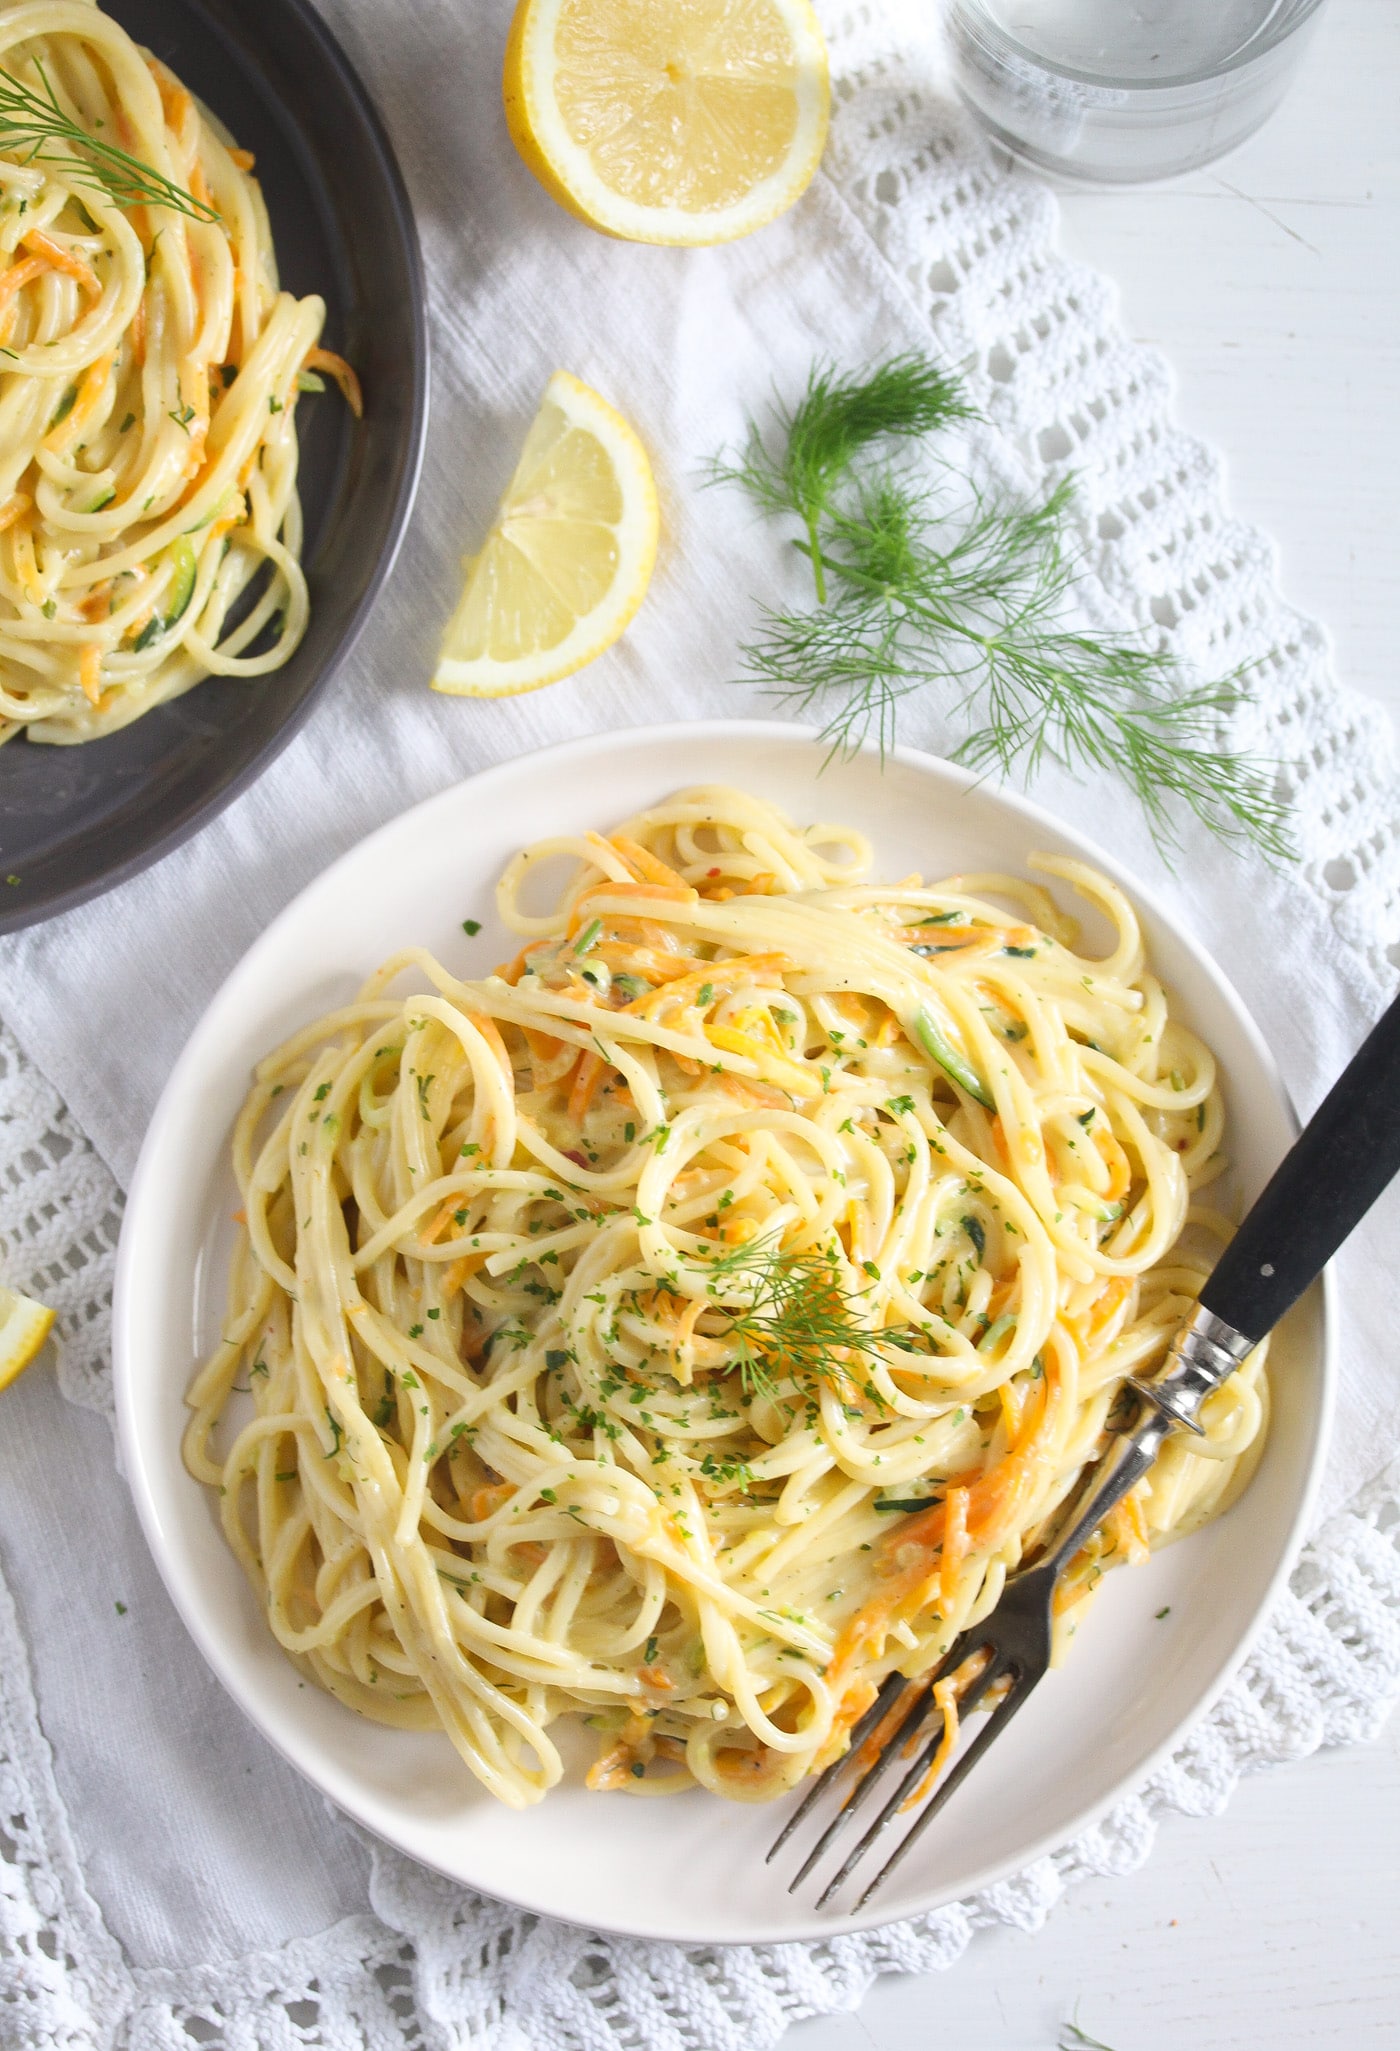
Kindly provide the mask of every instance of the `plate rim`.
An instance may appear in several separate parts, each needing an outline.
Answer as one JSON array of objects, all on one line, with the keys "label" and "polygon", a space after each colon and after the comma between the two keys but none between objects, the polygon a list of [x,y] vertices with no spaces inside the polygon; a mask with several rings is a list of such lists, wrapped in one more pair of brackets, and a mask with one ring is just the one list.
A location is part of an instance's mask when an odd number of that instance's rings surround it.
[{"label": "plate rim", "polygon": [[[686,736],[730,743],[820,741],[816,728],[768,719],[720,718],[654,723],[565,739],[488,766],[416,802],[349,846],[299,890],[222,980],[171,1068],[144,1136],[126,1200],[116,1259],[113,1296],[113,1378],[121,1466],[160,1577],[186,1630],[236,1706],[293,1769],[376,1838],[459,1887],[473,1886],[527,1912],[559,1920],[558,1906],[520,1892],[486,1889],[396,1841],[336,1771],[310,1767],[244,1694],[220,1639],[184,1601],[150,1482],[146,1451],[134,1417],[132,1348],[127,1329],[133,1249],[170,1104],[187,1068],[198,1070],[203,1039],[242,979],[296,917],[303,900],[418,815],[530,768],[588,761],[618,748],[683,745]],[[1321,1314],[1316,1363],[1317,1422],[1307,1468],[1272,1570],[1245,1627],[1194,1704],[1148,1754],[1077,1814],[1069,1828],[1046,1831],[1010,1857],[990,1861],[952,1892],[937,1889],[893,1919],[878,1908],[812,1917],[810,1929],[751,1927],[741,1934],[704,1932],[663,1922],[619,1922],[581,1914],[577,1920],[601,1931],[653,1941],[722,1947],[818,1941],[866,1931],[935,1911],[1005,1881],[1095,1827],[1118,1802],[1147,1783],[1193,1729],[1205,1720],[1253,1651],[1307,1538],[1329,1448],[1337,1394],[1337,1310],[1335,1281],[1330,1263],[1304,1299],[1315,1298]],[[990,793],[1025,822],[1076,842],[1197,960],[1230,1003],[1295,1135],[1301,1123],[1263,1031],[1226,972],[1200,940],[1115,855],[1023,793],[997,783]],[[896,745],[883,756],[962,791],[986,786],[987,779],[926,750]],[[870,757],[880,751],[869,742],[856,752]]]},{"label": "plate rim", "polygon": [[299,730],[353,650],[402,549],[426,454],[430,385],[430,344],[426,276],[416,218],[396,151],[375,100],[334,32],[309,0],[260,0],[260,5],[277,4],[295,18],[340,82],[362,119],[381,176],[407,269],[412,345],[408,370],[412,396],[403,466],[388,510],[386,541],[363,592],[312,683],[258,752],[212,794],[196,803],[142,847],[92,876],[10,909],[0,902],[0,936],[40,925],[118,888],[164,858],[208,825],[270,768]]}]

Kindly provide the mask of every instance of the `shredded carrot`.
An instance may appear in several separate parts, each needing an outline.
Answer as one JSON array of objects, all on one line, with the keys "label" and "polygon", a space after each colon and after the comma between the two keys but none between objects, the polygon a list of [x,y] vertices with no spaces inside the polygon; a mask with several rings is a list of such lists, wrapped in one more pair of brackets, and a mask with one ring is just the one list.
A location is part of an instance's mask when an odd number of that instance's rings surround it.
[{"label": "shredded carrot", "polygon": [[1120,1551],[1131,1565],[1143,1565],[1149,1557],[1150,1549],[1143,1504],[1136,1492],[1131,1492],[1117,1505],[1107,1523],[1108,1532]]},{"label": "shredded carrot", "polygon": [[514,1073],[509,1053],[494,1021],[486,1014],[468,1010],[465,1015],[470,1023],[478,1030],[491,1048],[505,1076],[509,1079]]},{"label": "shredded carrot", "polygon": [[28,511],[32,503],[30,496],[22,492],[15,492],[0,505],[0,531],[2,531]]},{"label": "shredded carrot", "polygon": [[98,644],[87,644],[82,647],[80,658],[80,684],[85,695],[94,707],[98,707],[101,696],[100,676],[101,648]]},{"label": "shredded carrot", "polygon": [[1091,1336],[1099,1336],[1122,1307],[1136,1292],[1137,1284],[1136,1278],[1131,1276],[1110,1277],[1090,1313],[1089,1326]]},{"label": "shredded carrot", "polygon": [[429,1226],[419,1234],[420,1244],[430,1245],[436,1242],[452,1221],[455,1213],[462,1208],[463,1197],[459,1195],[447,1198]]},{"label": "shredded carrot", "polygon": [[906,926],[899,929],[897,937],[910,946],[935,946],[940,956],[951,952],[985,954],[1004,945],[1007,937],[1002,930],[989,926],[940,928],[935,940],[926,927]]},{"label": "shredded carrot", "polygon": [[653,883],[615,881],[604,878],[581,894],[570,920],[569,932],[571,936],[593,915],[588,908],[589,901],[595,896],[641,900],[695,903],[698,895],[689,885],[672,886]]},{"label": "shredded carrot", "polygon": [[886,1007],[884,1016],[877,1027],[873,1036],[873,1045],[882,1048],[893,1044],[900,1036],[902,1029],[896,1015]]},{"label": "shredded carrot", "polygon": [[707,883],[699,892],[706,901],[722,904],[742,895],[772,895],[779,894],[777,879],[773,873],[764,871],[734,885],[712,885]]},{"label": "shredded carrot", "polygon": [[138,303],[127,331],[132,351],[133,362],[138,366],[144,365],[146,352],[146,331],[147,325],[146,300],[144,293]]},{"label": "shredded carrot", "polygon": [[646,944],[646,930],[652,922],[619,919],[611,923],[613,935],[599,942],[595,951],[615,975],[626,973],[653,984],[675,982],[691,974],[697,967],[702,970],[709,967],[695,956],[656,944]]},{"label": "shredded carrot", "polygon": [[623,834],[614,834],[608,843],[624,860],[632,870],[636,879],[686,891],[690,888],[676,871],[630,837]]},{"label": "shredded carrot", "polygon": [[727,1094],[733,1096],[744,1106],[765,1107],[790,1111],[792,1092],[754,1078],[738,1075],[728,1071],[715,1078],[716,1085]]},{"label": "shredded carrot", "polygon": [[495,973],[499,978],[513,987],[523,974],[530,955],[543,944],[539,942],[530,942],[508,963],[497,966]]},{"label": "shredded carrot", "polygon": [[619,1740],[588,1769],[585,1779],[586,1787],[592,1791],[617,1791],[626,1787],[631,1776],[631,1769],[634,1762],[634,1750],[629,1744]]},{"label": "shredded carrot", "polygon": [[901,1813],[907,1812],[922,1804],[927,1793],[938,1779],[956,1746],[960,1725],[958,1683],[963,1670],[962,1667],[936,1684],[932,1692],[933,1706],[943,1717],[943,1727],[937,1750],[926,1774],[901,1807]]},{"label": "shredded carrot", "polygon": [[1117,1139],[1102,1120],[1096,1119],[1093,1126],[1091,1136],[1109,1172],[1109,1180],[1106,1193],[1109,1201],[1117,1201],[1127,1194],[1130,1184],[1130,1170],[1127,1156]]},{"label": "shredded carrot", "polygon": [[724,1025],[707,1023],[704,1028],[706,1038],[719,1050],[736,1054],[753,1060],[760,1069],[764,1080],[793,1096],[814,1097],[823,1094],[821,1081],[784,1052],[777,1055],[750,1034]]},{"label": "shredded carrot", "polygon": [[[209,529],[210,541],[217,540],[244,522],[246,506],[240,497],[227,514],[215,521]],[[193,490],[186,496],[194,496]],[[197,483],[194,489],[199,488]]]},{"label": "shredded carrot", "polygon": [[638,1671],[639,1677],[645,1685],[659,1691],[669,1692],[674,1690],[675,1683],[672,1677],[660,1666],[643,1666]]},{"label": "shredded carrot", "polygon": [[[723,1243],[729,1246],[747,1244],[757,1235],[758,1227],[753,1219],[741,1216],[731,1218],[719,1228],[719,1236]],[[730,1078],[736,1082],[742,1079]]]},{"label": "shredded carrot", "polygon": [[[842,1629],[826,1679],[830,1688],[882,1643],[893,1614],[911,1601],[915,1610],[934,1597],[942,1604],[953,1588],[945,1582],[945,1563],[950,1553],[959,1564],[969,1545],[988,1550],[1012,1524],[1035,1485],[1040,1470],[1041,1446],[1052,1441],[1061,1397],[1061,1382],[1055,1366],[1055,1336],[1053,1332],[1044,1352],[1045,1372],[1025,1406],[1020,1433],[1010,1452],[986,1472],[950,1477],[944,1501],[907,1518],[884,1544],[879,1565],[883,1583],[874,1596]],[[1059,1344],[1070,1342],[1061,1332]]]},{"label": "shredded carrot", "polygon": [[761,982],[778,979],[790,965],[786,956],[780,953],[736,957],[717,963],[705,963],[664,984],[662,988],[644,993],[624,1008],[645,1017],[677,1005],[699,1007],[700,992],[708,988],[711,994],[705,1008],[718,997],[729,995],[743,981]]},{"label": "shredded carrot", "polygon": [[193,104],[188,91],[165,65],[153,58],[147,57],[146,62],[159,90],[163,111],[168,125],[175,130],[181,128]]},{"label": "shredded carrot", "polygon": [[1063,1320],[1077,1341],[1081,1351],[1087,1353],[1093,1349],[1136,1289],[1135,1278],[1126,1276],[1106,1278],[1092,1304],[1078,1316]]},{"label": "shredded carrot", "polygon": [[41,229],[32,229],[21,238],[23,245],[31,254],[44,260],[53,268],[76,280],[85,291],[95,298],[101,296],[101,287],[95,274],[88,264],[61,245]]},{"label": "shredded carrot", "polygon": [[355,419],[363,418],[363,399],[361,387],[355,371],[345,359],[334,352],[315,346],[308,353],[303,362],[303,369],[323,372],[332,378],[338,385]]},{"label": "shredded carrot", "polygon": [[[1084,1600],[1087,1591],[1083,1584],[1073,1579],[1068,1567],[1061,1575],[1052,1595],[1052,1615],[1058,1620]],[[1076,1562],[1083,1557],[1082,1552],[1075,1555]]]},{"label": "shredded carrot", "polygon": [[998,1392],[1008,1437],[1014,1440],[1019,1430],[1023,1408],[1020,1394],[1012,1381],[1007,1381],[1000,1385]]},{"label": "shredded carrot", "polygon": [[939,1602],[944,1615],[951,1615],[955,1603],[958,1577],[968,1549],[967,1518],[969,1491],[966,1487],[951,1487],[945,1493],[945,1519],[939,1579]]},{"label": "shredded carrot", "polygon": [[538,1065],[548,1064],[559,1057],[562,1051],[569,1043],[549,1034],[522,1025],[520,1029],[534,1062]]},{"label": "shredded carrot", "polygon": [[873,1028],[873,1013],[867,1009],[865,999],[854,993],[837,993],[832,999],[832,1005],[848,1029],[861,1037],[866,1037]]},{"label": "shredded carrot", "polygon": [[480,1485],[473,1491],[468,1504],[471,1522],[484,1522],[516,1494],[515,1485],[505,1481],[497,1483]]},{"label": "shredded carrot", "polygon": [[751,1798],[755,1777],[761,1778],[771,1774],[774,1756],[769,1746],[761,1745],[752,1751],[740,1750],[718,1754],[712,1761],[712,1769],[721,1779],[729,1782],[736,1788],[745,1787],[746,1793],[741,1799]]},{"label": "shredded carrot", "polygon": [[670,1356],[674,1377],[683,1387],[692,1383],[693,1373],[690,1359],[683,1356],[683,1349],[688,1348],[694,1336],[695,1325],[706,1306],[704,1298],[693,1298],[686,1303],[675,1323],[675,1328],[670,1347]]},{"label": "shredded carrot", "polygon": [[588,1110],[597,1086],[606,1066],[601,1056],[591,1049],[584,1049],[580,1055],[567,1105],[567,1113],[570,1123],[575,1127],[580,1125]]},{"label": "shredded carrot", "polygon": [[244,172],[250,172],[254,169],[256,160],[253,152],[241,147],[230,147],[228,154],[235,167]]},{"label": "shredded carrot", "polygon": [[[847,1687],[836,1709],[828,1742],[814,1765],[814,1771],[824,1767],[848,1749],[846,1741],[853,1727],[873,1704],[879,1691],[876,1683],[869,1676],[861,1676]],[[902,1698],[898,1697],[863,1743],[857,1758],[863,1769],[868,1770],[901,1718],[904,1705]]]},{"label": "shredded carrot", "polygon": [[31,255],[11,265],[0,277],[0,299],[7,299],[50,267],[43,257]]},{"label": "shredded carrot", "polygon": [[[442,1293],[445,1301],[451,1301],[459,1291],[469,1275],[483,1264],[487,1256],[482,1252],[474,1252],[462,1256],[448,1266],[443,1276]],[[465,1347],[468,1343],[465,1333],[463,1343]]]}]

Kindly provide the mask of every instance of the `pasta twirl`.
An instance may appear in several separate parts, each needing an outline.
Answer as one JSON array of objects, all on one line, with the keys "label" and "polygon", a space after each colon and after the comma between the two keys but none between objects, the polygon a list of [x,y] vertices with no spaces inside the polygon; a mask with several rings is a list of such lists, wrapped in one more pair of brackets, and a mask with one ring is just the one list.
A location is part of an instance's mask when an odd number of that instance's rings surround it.
[{"label": "pasta twirl", "polygon": [[190,204],[130,204],[68,146],[9,143],[0,159],[0,737],[77,743],[119,728],[208,675],[254,676],[281,666],[301,640],[308,613],[297,489],[296,393],[308,359],[345,367],[317,349],[325,304],[281,291],[266,211],[250,159],[175,78],[89,0],[32,0],[0,9],[0,65],[10,90],[46,97],[77,134],[112,140]]},{"label": "pasta twirl", "polygon": [[[648,1794],[697,1783],[727,1796],[767,1800],[834,1755],[889,1670],[925,1671],[1049,1533],[1114,1422],[1125,1377],[1158,1364],[1229,1228],[1201,1196],[1221,1165],[1222,1113],[1211,1054],[1170,1012],[1130,906],[1113,884],[1078,862],[1043,857],[1039,875],[1078,894],[1113,931],[1108,953],[1090,957],[1044,881],[986,874],[877,884],[867,843],[847,828],[795,829],[768,804],[732,789],[687,790],[608,835],[567,835],[525,850],[501,878],[499,906],[522,951],[494,976],[463,980],[420,950],[388,961],[352,1005],[309,1026],[263,1063],[233,1139],[243,1213],[223,1342],[192,1385],[186,1461],[219,1495],[225,1528],[285,1649],[345,1703],[388,1724],[442,1727],[483,1784],[512,1805],[537,1800],[562,1772],[550,1726],[578,1711],[598,1734],[592,1785]],[[1078,1555],[1060,1593],[1062,1644],[1107,1565],[1137,1559],[1220,1510],[1247,1478],[1267,1421],[1264,1348],[1206,1406],[1204,1439],[1168,1447],[1151,1475]],[[562,857],[573,874],[541,909]]]}]

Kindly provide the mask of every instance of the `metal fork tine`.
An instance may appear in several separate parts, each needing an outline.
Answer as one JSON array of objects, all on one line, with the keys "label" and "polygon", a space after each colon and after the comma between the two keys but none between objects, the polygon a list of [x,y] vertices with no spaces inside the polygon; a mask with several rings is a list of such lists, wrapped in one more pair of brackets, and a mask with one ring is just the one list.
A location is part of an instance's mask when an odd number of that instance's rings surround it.
[{"label": "metal fork tine", "polygon": [[818,1776],[797,1808],[785,1824],[766,1855],[765,1864],[770,1862],[811,1810],[822,1794],[850,1763],[853,1756],[893,1705],[900,1693],[911,1684],[905,1676],[896,1672],[887,1676],[875,1699],[853,1728],[848,1749]]},{"label": "metal fork tine", "polygon": [[[960,1635],[931,1674],[912,1681],[901,1675],[889,1675],[878,1699],[853,1730],[849,1748],[816,1784],[818,1793],[829,1777],[854,1763],[859,1767],[859,1749],[897,1702],[900,1691],[910,1687],[916,1696],[897,1730],[885,1741],[875,1761],[858,1774],[850,1792],[788,1886],[791,1894],[834,1841],[841,1835],[897,1757],[905,1739],[912,1735],[927,1713],[932,1687],[967,1656],[969,1632]],[[778,1841],[779,1845],[811,1806],[810,1796],[793,1818]],[[900,1687],[890,1694],[884,1712],[875,1713],[892,1680],[897,1680]]]},{"label": "metal fork tine", "polygon": [[847,1799],[837,1810],[831,1821],[816,1842],[789,1885],[789,1893],[793,1893],[829,1848],[846,1830],[853,1819],[899,1757],[906,1740],[912,1737],[926,1718],[932,1695],[927,1681],[916,1684],[916,1698],[897,1728],[886,1741],[875,1759],[856,1781]]},{"label": "metal fork tine", "polygon": [[[882,1726],[867,1724],[855,1758],[856,1776],[835,1819],[820,1838],[792,1884],[795,1889],[835,1840],[898,1758],[918,1749],[918,1756],[818,1898],[818,1908],[828,1903],[899,1815],[911,1815],[909,1827],[858,1902],[862,1908],[911,1849],[1047,1672],[1054,1638],[1054,1597],[1059,1574],[1092,1530],[1150,1468],[1176,1417],[1153,1390],[1146,1390],[1138,1423],[1118,1438],[1089,1474],[1084,1490],[1049,1550],[1008,1578],[979,1627],[961,1633],[935,1671],[919,1685],[908,1713],[902,1697],[893,1697],[885,1724],[902,1715],[897,1731],[882,1739]],[[983,1668],[958,1697],[959,1716],[970,1715],[994,1685],[1009,1681],[1008,1693],[926,1802],[922,1793],[948,1731],[948,1718],[920,1747],[921,1729],[933,1689],[974,1652],[983,1654]],[[780,1837],[780,1845],[813,1804],[814,1790]],[[859,1755],[877,1750],[873,1762]],[[829,1768],[817,1790],[832,1776]]]},{"label": "metal fork tine", "polygon": [[[865,1834],[851,1851],[818,1898],[816,1906],[821,1908],[841,1886],[856,1866],[884,1833],[931,1768],[944,1734],[941,1721],[939,1729],[920,1753]],[[959,1702],[959,1714],[971,1713],[986,1690],[1007,1670],[994,1653],[983,1670],[965,1691]],[[872,1783],[896,1754],[897,1746],[892,1742],[885,1750],[867,1784]]]},{"label": "metal fork tine", "polygon": [[981,1756],[1032,1692],[1037,1681],[1024,1685],[1018,1676],[1006,1698],[997,1706],[974,1741],[954,1764],[941,1785],[915,1819],[911,1827],[884,1865],[865,1889],[856,1906],[862,1909],[905,1856]]}]

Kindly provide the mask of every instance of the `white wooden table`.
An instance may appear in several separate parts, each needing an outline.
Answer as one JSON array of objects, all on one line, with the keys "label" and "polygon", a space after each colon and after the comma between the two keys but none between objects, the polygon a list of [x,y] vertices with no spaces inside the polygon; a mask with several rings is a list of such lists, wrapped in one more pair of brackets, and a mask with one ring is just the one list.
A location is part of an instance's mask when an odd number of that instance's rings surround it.
[{"label": "white wooden table", "polygon": [[[1180,417],[1227,455],[1234,508],[1278,538],[1285,593],[1332,629],[1341,678],[1400,712],[1400,9],[1395,0],[1333,0],[1293,94],[1269,126],[1230,158],[1173,183],[1137,192],[1063,195],[1065,248],[1119,282],[1129,332],[1162,348],[1178,372]],[[1396,2051],[1400,2044],[1400,1717],[1377,1745],[1324,1755],[1251,1778],[1218,1820],[1166,1822],[1149,1863],[1130,1879],[1075,1888],[1039,1934],[988,1933],[947,1974],[879,1983],[856,2015],[798,2025],[784,2051],[1050,2051],[1077,2003],[1082,2027],[1119,2051]]]}]

